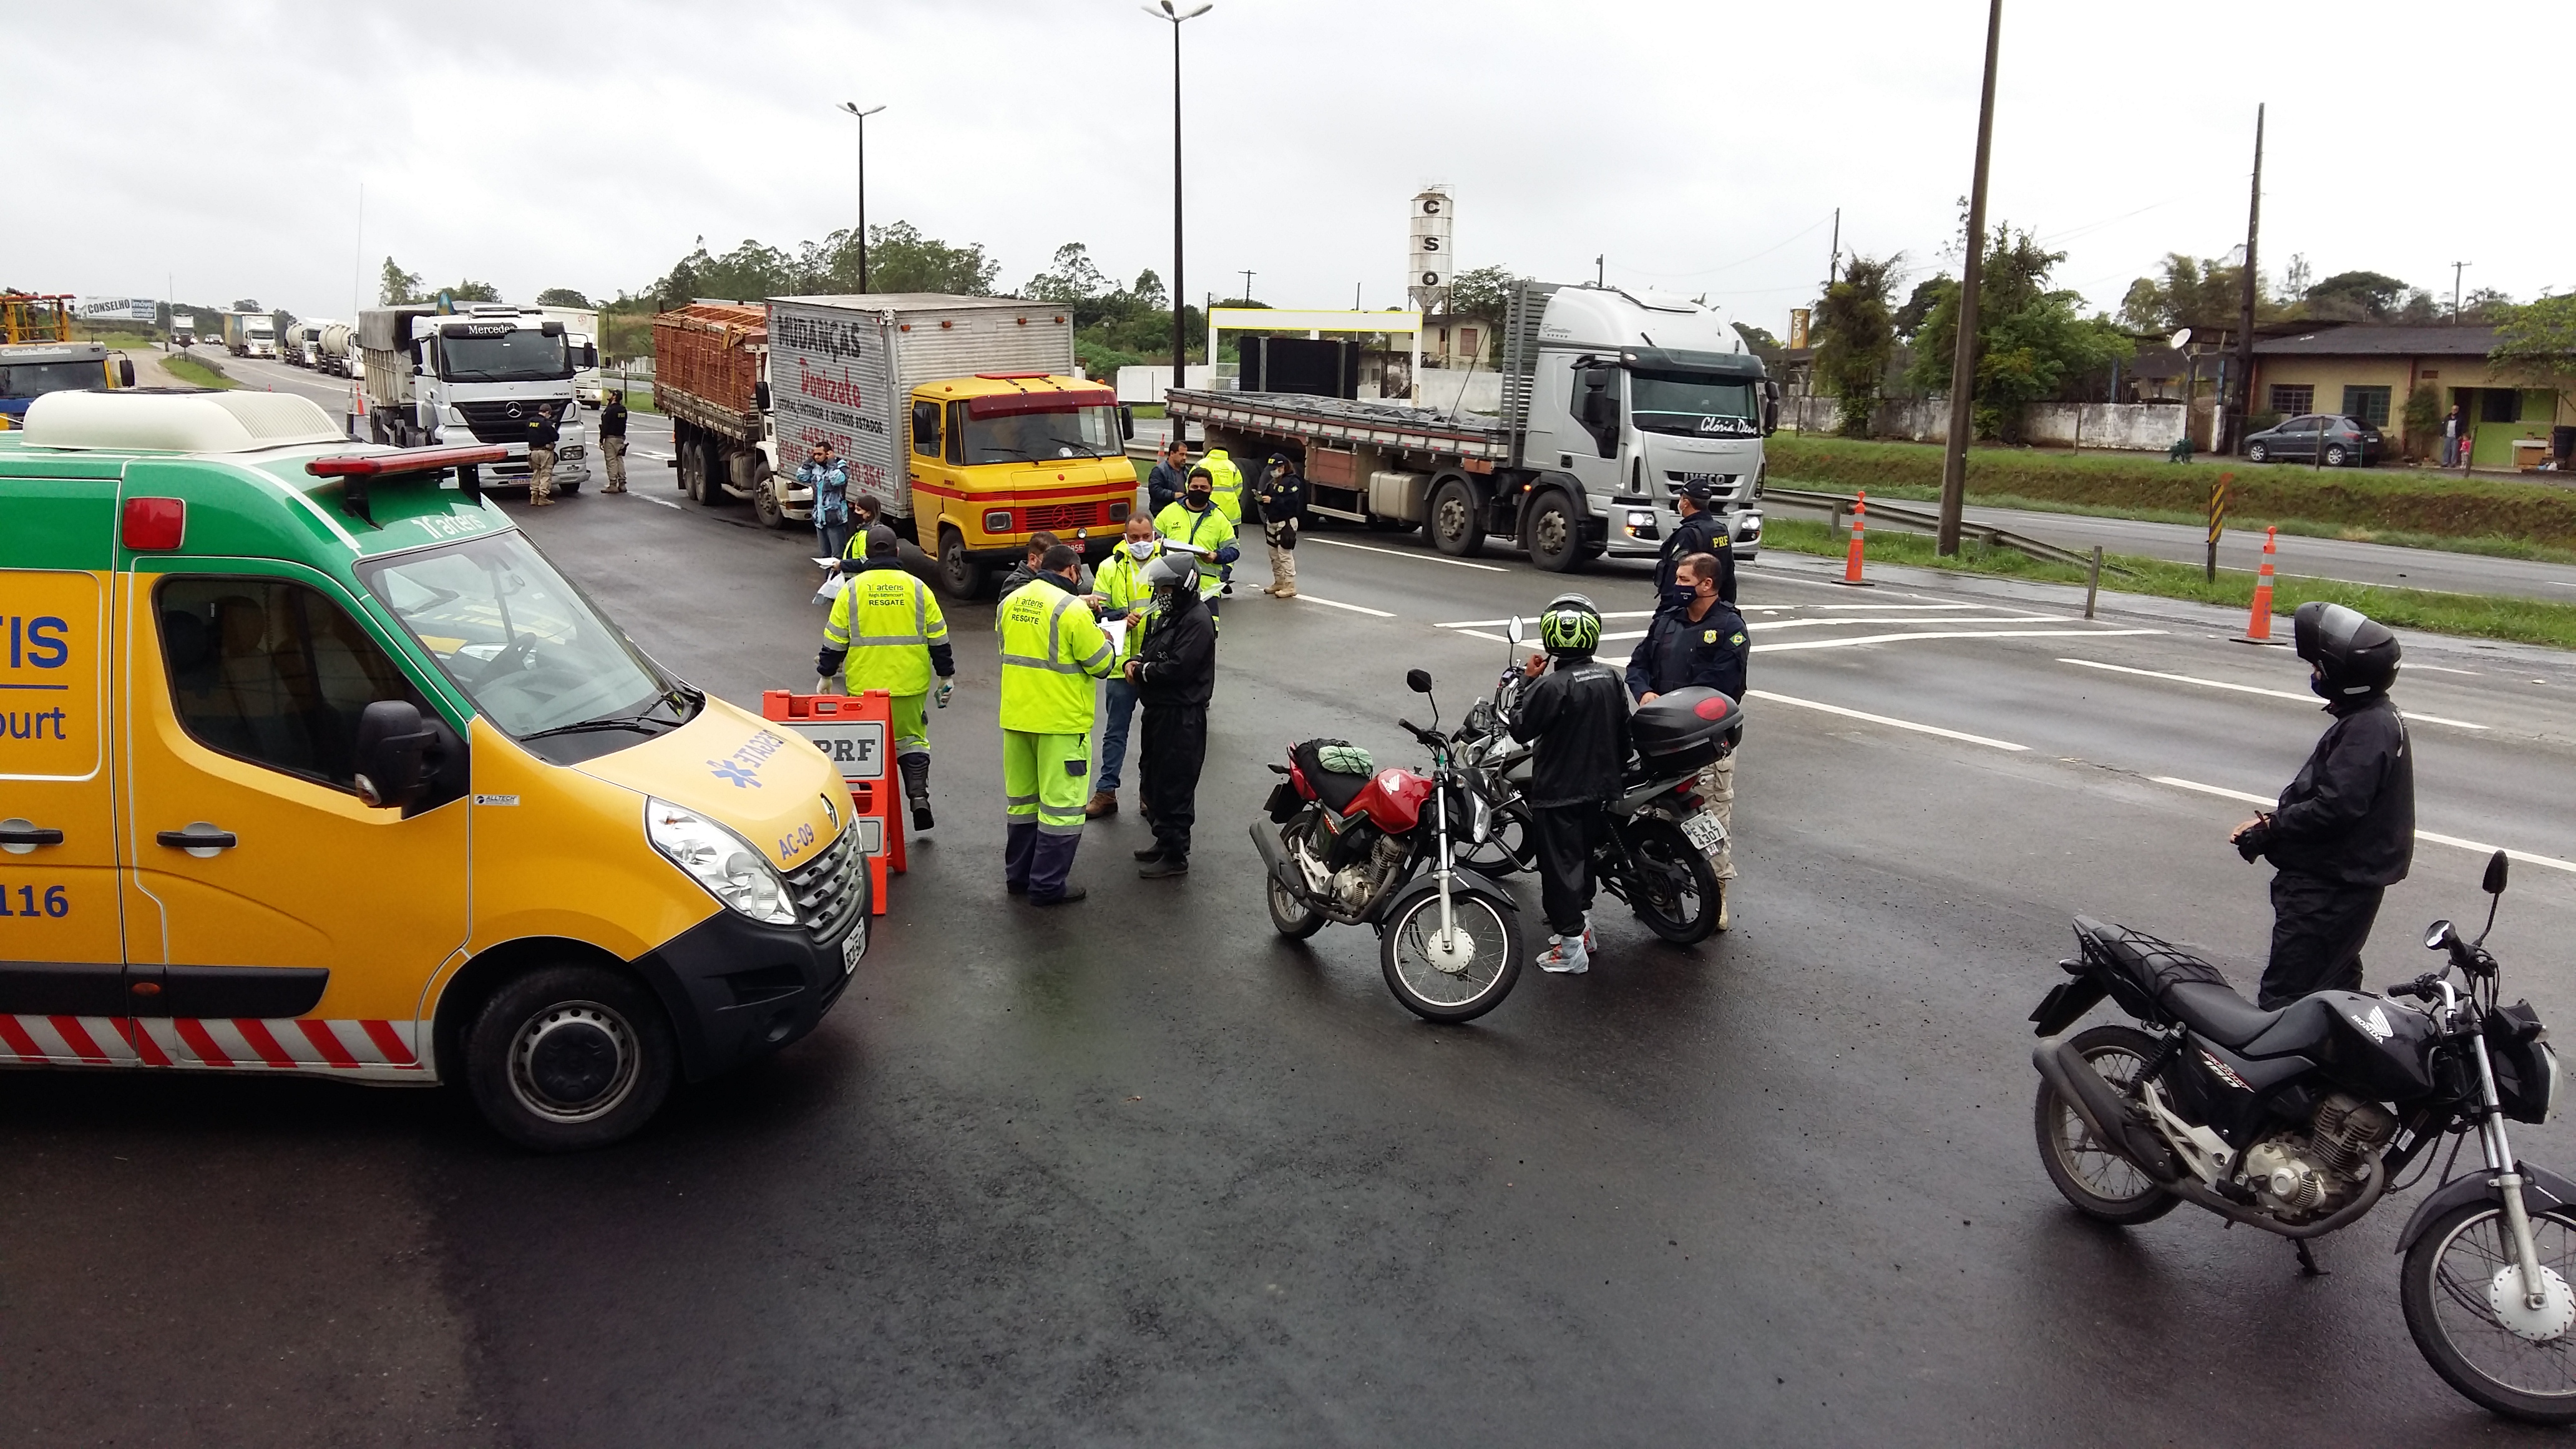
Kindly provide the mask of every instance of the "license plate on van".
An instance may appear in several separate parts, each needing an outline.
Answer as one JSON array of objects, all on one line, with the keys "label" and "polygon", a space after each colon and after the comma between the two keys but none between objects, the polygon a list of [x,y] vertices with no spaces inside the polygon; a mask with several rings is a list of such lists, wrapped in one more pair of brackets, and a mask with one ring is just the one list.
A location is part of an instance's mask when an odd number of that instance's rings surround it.
[{"label": "license plate on van", "polygon": [[845,975],[852,973],[859,962],[864,956],[868,947],[869,923],[868,917],[863,912],[844,941],[842,948]]},{"label": "license plate on van", "polygon": [[1692,814],[1681,822],[1682,830],[1688,842],[1704,853],[1716,852],[1726,844],[1726,833],[1715,819],[1705,814]]}]

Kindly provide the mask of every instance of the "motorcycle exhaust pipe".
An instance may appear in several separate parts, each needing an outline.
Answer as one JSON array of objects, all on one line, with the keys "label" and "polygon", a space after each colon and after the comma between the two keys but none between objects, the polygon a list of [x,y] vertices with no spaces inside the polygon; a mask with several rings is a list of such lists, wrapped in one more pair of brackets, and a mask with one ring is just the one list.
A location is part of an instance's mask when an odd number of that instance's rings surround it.
[{"label": "motorcycle exhaust pipe", "polygon": [[1310,893],[1295,864],[1288,859],[1276,830],[1265,818],[1257,818],[1251,823],[1250,833],[1267,871],[1275,881],[1302,900]]},{"label": "motorcycle exhaust pipe", "polygon": [[2183,1166],[2151,1126],[2136,1119],[2129,1106],[2069,1041],[2040,1043],[2033,1048],[2033,1065],[2091,1129],[2096,1139],[2164,1186],[2172,1186],[2185,1176]]}]

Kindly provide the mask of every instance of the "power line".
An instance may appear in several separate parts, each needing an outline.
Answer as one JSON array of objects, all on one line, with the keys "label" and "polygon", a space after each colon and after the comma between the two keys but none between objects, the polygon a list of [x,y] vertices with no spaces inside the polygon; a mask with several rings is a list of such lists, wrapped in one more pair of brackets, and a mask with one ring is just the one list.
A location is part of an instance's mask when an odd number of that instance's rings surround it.
[{"label": "power line", "polygon": [[1833,214],[1820,217],[1808,226],[1775,244],[1737,260],[1704,269],[1689,271],[1661,272],[1633,266],[1623,263],[1623,270],[1651,277],[1694,277],[1731,269],[1765,257],[1786,247],[1833,221]]}]

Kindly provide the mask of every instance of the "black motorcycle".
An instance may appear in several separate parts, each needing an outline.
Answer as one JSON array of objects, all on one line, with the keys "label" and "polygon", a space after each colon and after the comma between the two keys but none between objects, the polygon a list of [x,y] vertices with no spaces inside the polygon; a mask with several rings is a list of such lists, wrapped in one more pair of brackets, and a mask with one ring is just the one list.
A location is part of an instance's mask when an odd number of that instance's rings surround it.
[{"label": "black motorcycle", "polygon": [[[2273,1012],[2246,1003],[2212,966],[2148,935],[2078,918],[2078,955],[2032,1017],[2040,1036],[2035,1124],[2044,1170],[2067,1200],[2089,1216],[2122,1226],[2153,1221],[2184,1201],[2294,1241],[2303,1267],[2316,1271],[2307,1242],[2359,1221],[2418,1159],[2424,1177],[2443,1138],[2457,1134],[2438,1187],[2416,1208],[2400,1235],[2402,1313],[2420,1352],[2454,1389],[2496,1414],[2542,1424],[2576,1423],[2576,1183],[2514,1158],[2505,1121],[2545,1122],[2554,1110],[2559,1070],[2541,1021],[2527,1002],[2499,1006],[2496,960],[2444,920],[2429,928],[2425,947],[2447,953],[2445,968],[2375,994],[2323,990]],[[2058,1039],[2105,996],[2147,1028],[2104,1024]],[[2501,850],[2487,863],[2484,891],[2500,899],[2509,867]],[[2475,1133],[2481,1168],[2451,1177],[2461,1142]]]}]

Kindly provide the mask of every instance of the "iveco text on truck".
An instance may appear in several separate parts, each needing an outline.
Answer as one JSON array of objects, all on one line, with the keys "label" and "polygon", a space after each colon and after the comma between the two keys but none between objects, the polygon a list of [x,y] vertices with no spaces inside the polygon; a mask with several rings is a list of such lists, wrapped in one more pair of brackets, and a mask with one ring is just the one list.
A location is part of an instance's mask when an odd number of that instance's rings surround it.
[{"label": "iveco text on truck", "polygon": [[1426,526],[1436,548],[1455,557],[1474,556],[1491,536],[1517,543],[1543,568],[1565,572],[1599,556],[1654,557],[1676,522],[1673,495],[1686,481],[1714,479],[1735,556],[1749,558],[1760,548],[1764,439],[1777,423],[1777,387],[1721,314],[1692,301],[1602,287],[1523,283],[1513,294],[1506,323],[1500,418],[1431,413],[1396,405],[1292,394],[1175,390],[1168,394],[1170,417],[1203,426],[1206,443],[1248,458],[1278,450],[1302,458],[1315,513],[1385,526]]},{"label": "iveco text on truck", "polygon": [[1075,376],[1072,317],[1054,303],[925,293],[771,298],[768,313],[770,393],[778,449],[797,460],[816,442],[828,441],[848,459],[851,491],[873,493],[884,502],[887,522],[937,559],[941,585],[960,599],[988,593],[994,567],[1018,561],[1030,532],[1046,530],[1104,556],[1134,505],[1137,482],[1123,449],[1130,427],[1109,386]]},{"label": "iveco text on truck", "polygon": [[367,310],[360,314],[357,341],[363,363],[362,389],[372,440],[405,446],[485,442],[506,447],[510,458],[493,469],[499,476],[526,479],[529,420],[540,405],[553,403],[560,431],[554,487],[576,492],[586,472],[586,429],[572,393],[576,367],[596,360],[576,353],[562,322],[510,305],[477,305],[464,312],[444,313],[427,306]]}]

